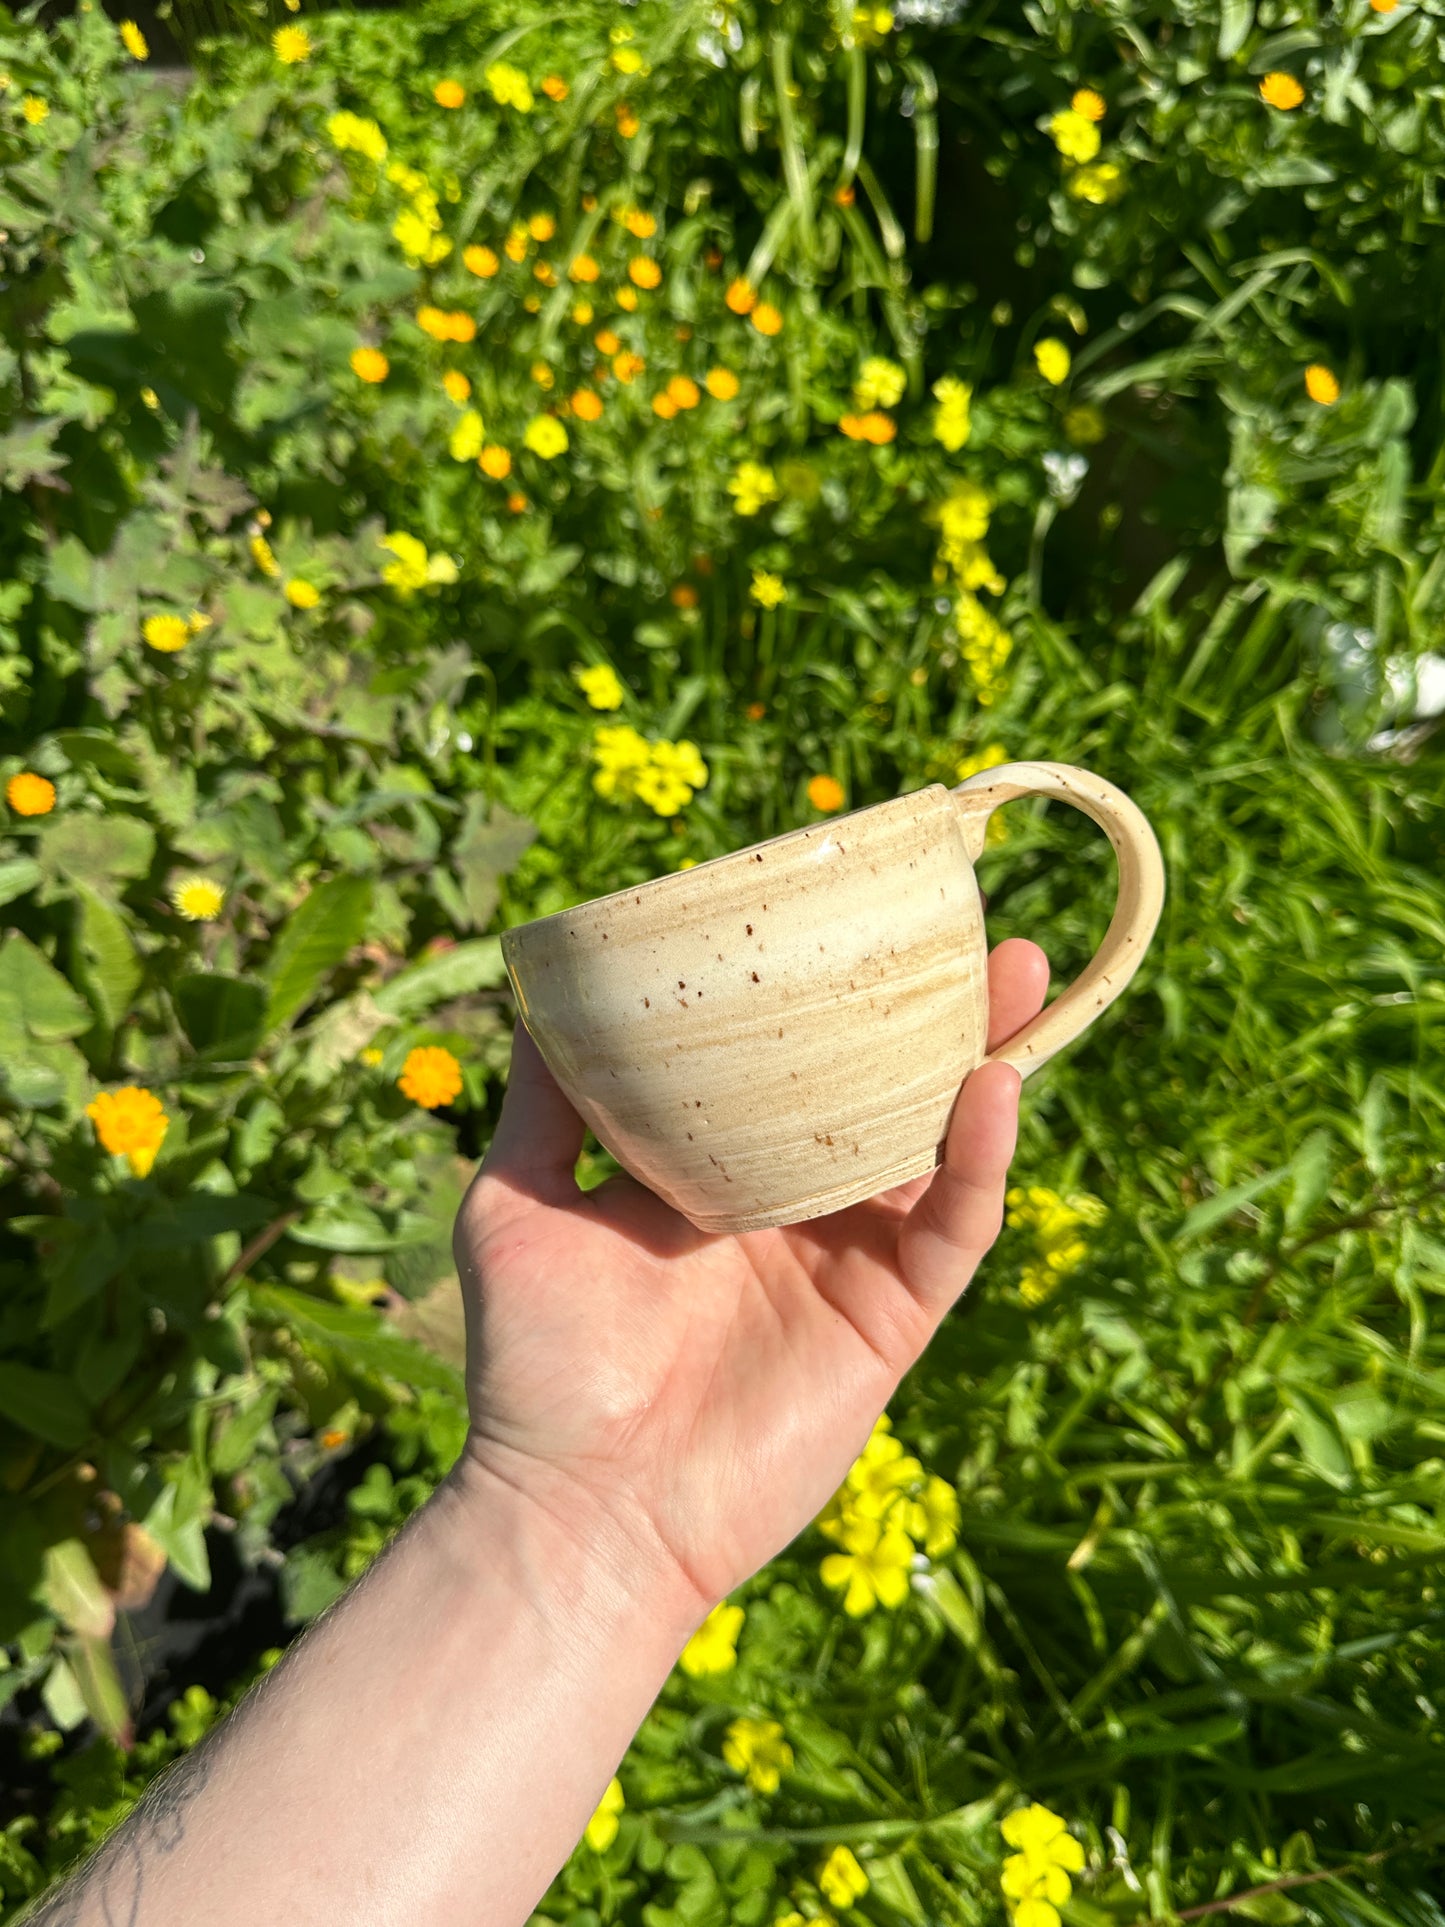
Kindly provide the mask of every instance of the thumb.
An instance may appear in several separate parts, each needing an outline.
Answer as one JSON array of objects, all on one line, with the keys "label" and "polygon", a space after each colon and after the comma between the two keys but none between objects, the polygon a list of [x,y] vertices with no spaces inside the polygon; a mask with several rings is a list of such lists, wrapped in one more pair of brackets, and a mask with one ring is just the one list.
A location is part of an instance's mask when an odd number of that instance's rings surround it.
[{"label": "thumb", "polygon": [[549,1201],[575,1194],[575,1168],[587,1128],[554,1079],[522,1021],[515,1027],[509,1080],[498,1124],[479,1176],[499,1178]]},{"label": "thumb", "polygon": [[1020,1078],[1016,1069],[1001,1063],[985,1063],[965,1080],[951,1121],[943,1160],[900,1228],[897,1260],[902,1280],[936,1327],[971,1279],[981,1259],[998,1236],[1002,1223],[1007,1171],[1016,1145]]}]

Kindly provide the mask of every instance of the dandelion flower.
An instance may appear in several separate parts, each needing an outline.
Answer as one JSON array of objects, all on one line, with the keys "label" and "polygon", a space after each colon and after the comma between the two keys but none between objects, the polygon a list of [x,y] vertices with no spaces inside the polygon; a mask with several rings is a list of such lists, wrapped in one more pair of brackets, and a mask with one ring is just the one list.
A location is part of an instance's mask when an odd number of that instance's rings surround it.
[{"label": "dandelion flower", "polygon": [[620,138],[631,140],[640,129],[640,120],[630,103],[624,100],[617,103],[614,111],[617,128]]},{"label": "dandelion flower", "polygon": [[632,257],[628,265],[628,274],[631,281],[638,287],[650,290],[659,286],[662,279],[662,272],[658,263],[650,257],[643,255]]},{"label": "dandelion flower", "polygon": [[8,806],[17,814],[23,816],[38,816],[50,813],[55,806],[57,793],[54,784],[47,779],[33,772],[23,771],[11,777],[7,783],[5,793]]},{"label": "dandelion flower", "polygon": [[1034,348],[1034,355],[1038,371],[1046,381],[1055,386],[1062,384],[1067,377],[1071,366],[1071,359],[1069,351],[1065,344],[1056,338],[1050,337],[1038,342]]},{"label": "dandelion flower", "polygon": [[173,653],[182,649],[193,634],[185,618],[170,614],[158,614],[147,617],[142,626],[143,639],[151,647],[164,653]]},{"label": "dandelion flower", "polygon": [[1301,84],[1294,76],[1284,72],[1275,71],[1266,74],[1259,84],[1259,95],[1266,104],[1283,111],[1289,111],[1298,107],[1305,99],[1305,92]]},{"label": "dandelion flower", "polygon": [[1307,394],[1315,403],[1325,406],[1331,405],[1337,401],[1340,393],[1340,384],[1333,371],[1323,364],[1312,364],[1305,369],[1304,380]]},{"label": "dandelion flower", "polygon": [[387,157],[388,145],[382,130],[375,121],[344,110],[331,116],[326,123],[329,138],[339,151],[355,151],[379,165]]},{"label": "dandelion flower", "polygon": [[770,1794],[777,1791],[782,1773],[791,1769],[794,1759],[793,1750],[784,1738],[784,1729],[778,1721],[739,1717],[726,1728],[721,1750],[726,1763],[745,1777],[748,1785],[759,1793]]},{"label": "dandelion flower", "polygon": [[571,90],[566,80],[559,75],[552,74],[545,77],[541,83],[541,90],[546,97],[555,103],[565,101]]},{"label": "dandelion flower", "polygon": [[690,1677],[722,1674],[733,1669],[737,1661],[736,1644],[745,1618],[744,1607],[721,1602],[712,1609],[703,1623],[693,1634],[681,1652],[678,1663],[683,1671]]},{"label": "dandelion flower", "polygon": [[433,89],[433,98],[439,106],[451,110],[459,109],[465,103],[466,91],[457,80],[448,78],[438,82]]},{"label": "dandelion flower", "polygon": [[656,233],[657,227],[656,219],[651,213],[635,208],[629,208],[622,217],[623,223],[630,235],[638,239],[649,239]]},{"label": "dandelion flower", "polygon": [[823,813],[831,813],[841,808],[845,800],[845,792],[841,783],[830,774],[820,773],[811,778],[807,786],[807,798],[812,807]]},{"label": "dandelion flower", "polygon": [[675,375],[669,379],[666,388],[667,394],[679,410],[686,410],[697,406],[700,400],[700,391],[696,383],[684,375]]},{"label": "dandelion flower", "polygon": [[143,1178],[149,1175],[167,1131],[169,1119],[160,1101],[153,1092],[143,1087],[127,1086],[113,1092],[101,1092],[84,1110],[92,1121],[100,1144],[109,1154],[125,1156],[134,1177]]},{"label": "dandelion flower", "polygon": [[739,277],[730,282],[725,294],[725,302],[730,311],[741,316],[749,315],[758,305],[758,295],[745,278]]},{"label": "dandelion flower", "polygon": [[592,304],[585,299],[576,302],[570,311],[570,318],[575,325],[584,327],[589,325],[594,317],[594,310]]},{"label": "dandelion flower", "polygon": [[321,599],[320,592],[315,585],[305,578],[294,577],[287,580],[283,589],[283,593],[288,603],[299,610],[309,610],[317,607]]},{"label": "dandelion flower", "polygon": [[119,24],[118,30],[123,45],[132,58],[138,61],[145,61],[149,55],[149,46],[142,31],[134,20],[126,19]]},{"label": "dandelion flower", "polygon": [[850,1908],[855,1900],[867,1892],[870,1884],[867,1876],[850,1849],[844,1845],[837,1845],[818,1871],[817,1880],[820,1889],[831,1904],[841,1910]]},{"label": "dandelion flower", "polygon": [[624,385],[629,385],[637,375],[645,372],[646,364],[644,357],[631,351],[623,350],[614,357],[612,363],[612,371],[617,380]]},{"label": "dandelion flower", "polygon": [[595,283],[599,277],[600,270],[597,261],[590,255],[583,253],[573,258],[568,270],[569,278],[578,283]]},{"label": "dandelion flower", "polygon": [[845,414],[840,418],[838,426],[841,432],[850,439],[866,441],[876,445],[883,445],[892,441],[896,435],[896,425],[891,416],[877,410],[873,410],[861,415]]},{"label": "dandelion flower", "polygon": [[471,392],[470,379],[458,370],[448,370],[443,374],[442,381],[443,389],[456,406],[461,406],[469,399]]},{"label": "dandelion flower", "polygon": [[603,404],[601,398],[592,389],[580,388],[570,396],[570,406],[575,416],[584,421],[590,422],[598,420],[603,412]]},{"label": "dandelion flower", "polygon": [[1097,91],[1086,87],[1076,91],[1070,100],[1070,110],[1091,122],[1096,123],[1104,119],[1107,109],[1105,100]]},{"label": "dandelion flower", "polygon": [[475,244],[467,247],[463,252],[463,263],[467,270],[480,278],[491,278],[499,272],[500,259],[494,250],[485,245]]},{"label": "dandelion flower", "polygon": [[1380,14],[1389,14],[1396,10],[1400,0],[1370,0],[1371,9]]},{"label": "dandelion flower", "polygon": [[750,591],[751,599],[764,609],[776,609],[787,597],[788,592],[781,575],[763,570],[755,570],[752,577]]},{"label": "dandelion flower", "polygon": [[503,446],[494,444],[483,447],[478,457],[478,465],[484,474],[495,480],[504,480],[511,474],[512,460],[509,450]]},{"label": "dandelion flower", "polygon": [[614,669],[608,663],[574,669],[574,677],[590,707],[600,711],[613,711],[620,707],[624,699],[624,688]]},{"label": "dandelion flower", "polygon": [[304,27],[287,25],[277,28],[272,37],[272,48],[278,60],[286,65],[302,63],[310,57],[313,47],[309,35]]},{"label": "dandelion flower", "polygon": [[551,460],[565,452],[569,444],[567,432],[562,423],[553,416],[541,415],[535,417],[528,423],[523,436],[524,446],[544,460]]},{"label": "dandelion flower", "polygon": [[519,514],[525,511],[528,505],[528,499],[525,494],[519,491],[515,491],[507,495],[506,504],[509,511],[514,514]]},{"label": "dandelion flower", "polygon": [[27,95],[22,99],[21,108],[22,114],[26,122],[33,126],[41,124],[48,116],[50,112],[49,104],[43,98],[33,95]]},{"label": "dandelion flower", "polygon": [[416,1047],[409,1052],[396,1084],[405,1096],[424,1109],[435,1109],[451,1102],[462,1091],[463,1081],[460,1064],[451,1052],[440,1046]]},{"label": "dandelion flower", "polygon": [[350,366],[359,379],[370,384],[378,384],[385,380],[389,374],[390,366],[387,356],[377,348],[369,346],[361,346],[352,351],[350,358]]},{"label": "dandelion flower", "polygon": [[729,368],[719,366],[709,371],[703,381],[709,395],[718,400],[727,401],[736,397],[740,386],[738,378]]},{"label": "dandelion flower", "polygon": [[478,458],[484,443],[484,425],[482,415],[476,409],[467,409],[458,419],[449,438],[448,449],[452,459],[462,462],[470,462]]},{"label": "dandelion flower", "polygon": [[784,319],[780,311],[770,303],[760,302],[751,310],[750,319],[753,326],[760,334],[772,338],[781,332]]},{"label": "dandelion flower", "polygon": [[611,1845],[619,1829],[619,1814],[625,1806],[625,1800],[619,1779],[615,1775],[610,1781],[597,1808],[588,1823],[585,1832],[586,1843],[596,1852],[602,1853]]},{"label": "dandelion flower", "polygon": [[594,338],[594,344],[600,353],[609,357],[614,356],[618,353],[621,347],[621,342],[619,338],[612,330],[603,328]]},{"label": "dandelion flower", "polygon": [[171,902],[180,915],[190,921],[213,922],[219,915],[224,903],[224,893],[218,885],[206,878],[192,877],[179,882],[171,891]]}]

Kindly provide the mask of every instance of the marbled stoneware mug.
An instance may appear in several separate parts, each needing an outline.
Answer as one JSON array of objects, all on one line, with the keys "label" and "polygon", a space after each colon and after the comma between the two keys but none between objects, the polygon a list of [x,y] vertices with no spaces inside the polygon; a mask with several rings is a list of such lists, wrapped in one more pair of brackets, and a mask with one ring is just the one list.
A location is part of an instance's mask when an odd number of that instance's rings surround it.
[{"label": "marbled stoneware mug", "polygon": [[1013,799],[1038,793],[1071,802],[1106,830],[1118,858],[1118,903],[1101,947],[1079,978],[993,1056],[1027,1075],[1076,1037],[1125,989],[1143,957],[1161,910],[1165,880],[1158,845],[1145,816],[1117,787],[1084,769],[1025,761],[986,770],[952,790],[936,784],[508,930],[500,941],[520,1012],[547,1065],[577,1111],[621,1165],[703,1231],[736,1232],[798,1222],[840,1209],[931,1170],[938,1161],[961,1080],[984,1060],[988,1013],[984,917],[973,870],[992,810]]}]

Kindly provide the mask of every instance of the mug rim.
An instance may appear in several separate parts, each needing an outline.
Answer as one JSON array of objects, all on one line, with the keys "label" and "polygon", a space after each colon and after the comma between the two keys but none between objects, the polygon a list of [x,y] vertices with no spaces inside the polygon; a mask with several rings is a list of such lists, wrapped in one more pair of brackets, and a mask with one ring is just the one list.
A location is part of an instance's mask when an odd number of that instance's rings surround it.
[{"label": "mug rim", "polygon": [[646,893],[689,882],[705,870],[746,859],[759,850],[810,836],[826,823],[830,825],[854,820],[882,812],[934,792],[945,798],[952,794],[947,785],[936,781],[890,798],[770,837],[680,870],[586,900],[573,906],[510,927],[499,934],[504,951],[510,940],[532,930],[630,899],[635,901]]}]

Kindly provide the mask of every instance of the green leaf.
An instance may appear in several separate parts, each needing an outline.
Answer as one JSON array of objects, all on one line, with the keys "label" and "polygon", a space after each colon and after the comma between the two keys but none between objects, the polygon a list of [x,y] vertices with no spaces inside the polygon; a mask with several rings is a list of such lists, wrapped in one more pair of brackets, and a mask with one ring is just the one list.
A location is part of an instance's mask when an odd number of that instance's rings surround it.
[{"label": "green leaf", "polygon": [[1342,1439],[1333,1416],[1298,1388],[1289,1388],[1283,1393],[1298,1443],[1306,1460],[1317,1474],[1332,1484],[1342,1488],[1354,1484],[1354,1466],[1348,1450]]},{"label": "green leaf", "polygon": [[278,1389],[272,1388],[230,1416],[220,1429],[209,1452],[209,1459],[213,1471],[224,1476],[231,1476],[248,1463],[272,1420],[279,1397]]},{"label": "green leaf", "polygon": [[345,957],[364,934],[372,900],[372,885],[368,879],[336,878],[314,887],[288,920],[278,936],[268,972],[270,991],[265,1017],[267,1032],[287,1023],[314,998],[326,974]]},{"label": "green leaf", "polygon": [[104,894],[113,895],[127,881],[143,876],[149,869],[155,846],[154,830],[140,819],[122,815],[70,815],[48,818],[37,839],[36,855],[45,876],[47,902],[68,893],[76,884],[88,884]]},{"label": "green leaf", "polygon": [[253,1287],[253,1302],[257,1311],[290,1328],[298,1338],[326,1347],[342,1362],[364,1372],[381,1374],[417,1389],[433,1389],[459,1396],[465,1391],[462,1376],[418,1344],[391,1331],[378,1313],[336,1305],[284,1286],[268,1284]]},{"label": "green leaf", "polygon": [[0,862],[0,906],[5,904],[27,893],[41,880],[42,872],[38,863],[29,857],[19,857]]},{"label": "green leaf", "polygon": [[1222,0],[1217,41],[1217,53],[1220,60],[1229,60],[1243,47],[1254,25],[1254,0]]},{"label": "green leaf", "polygon": [[303,1545],[288,1553],[280,1578],[283,1605],[287,1622],[298,1623],[315,1619],[344,1592],[346,1584],[321,1550]]},{"label": "green leaf", "polygon": [[25,936],[13,932],[0,949],[0,1054],[21,1048],[25,1042],[50,1043],[81,1035],[95,1022],[92,1010],[42,954]]},{"label": "green leaf", "polygon": [[467,941],[403,970],[371,995],[374,1007],[383,1014],[407,1021],[448,1000],[503,983],[506,975],[499,938],[491,937]]},{"label": "green leaf", "polygon": [[1271,1188],[1289,1173],[1290,1166],[1280,1166],[1270,1172],[1228,1188],[1203,1201],[1191,1209],[1182,1222],[1173,1241],[1182,1244],[1202,1235]]},{"label": "green leaf", "polygon": [[76,1633],[107,1639],[113,1627],[115,1616],[113,1600],[103,1585],[86,1544],[76,1536],[49,1544],[44,1553],[41,1599],[64,1625]]},{"label": "green leaf", "polygon": [[60,418],[20,420],[7,432],[0,435],[0,488],[13,493],[21,490],[32,481],[49,482],[67,466],[69,457],[52,447],[56,437],[66,423]]},{"label": "green leaf", "polygon": [[80,963],[76,973],[107,1030],[113,1031],[128,1013],[142,974],[135,947],[123,918],[99,893],[84,883],[78,887],[75,937]]},{"label": "green leaf", "polygon": [[189,1456],[176,1474],[168,1474],[166,1486],[141,1523],[164,1550],[173,1569],[187,1586],[201,1593],[210,1589],[210,1565],[203,1532],[214,1502],[210,1482],[203,1469]]},{"label": "green leaf", "polygon": [[1293,1180],[1285,1209],[1285,1227],[1292,1232],[1299,1230],[1328,1194],[1332,1177],[1331,1139],[1328,1132],[1321,1130],[1311,1133],[1291,1161],[1289,1169]]},{"label": "green leaf", "polygon": [[498,878],[510,871],[537,836],[536,825],[494,803],[489,810],[486,799],[476,794],[469,798],[463,826],[451,850],[451,859],[474,929],[482,929],[490,919],[498,901]]},{"label": "green leaf", "polygon": [[79,1447],[90,1433],[91,1413],[68,1376],[13,1362],[0,1362],[0,1415],[51,1444],[69,1450]]},{"label": "green leaf", "polygon": [[183,1249],[207,1241],[226,1232],[251,1230],[268,1221],[275,1211],[271,1202],[253,1195],[193,1192],[179,1199],[158,1198],[149,1214],[129,1231],[129,1243],[134,1250],[154,1251]]},{"label": "green leaf", "polygon": [[113,1741],[120,1741],[130,1727],[130,1711],[109,1639],[96,1636],[77,1639],[69,1650],[69,1660],[85,1706],[96,1726]]},{"label": "green leaf", "polygon": [[195,973],[178,978],[171,989],[177,1015],[188,1040],[197,1051],[222,1061],[250,1058],[262,1038],[268,992],[262,983],[220,973]]}]

